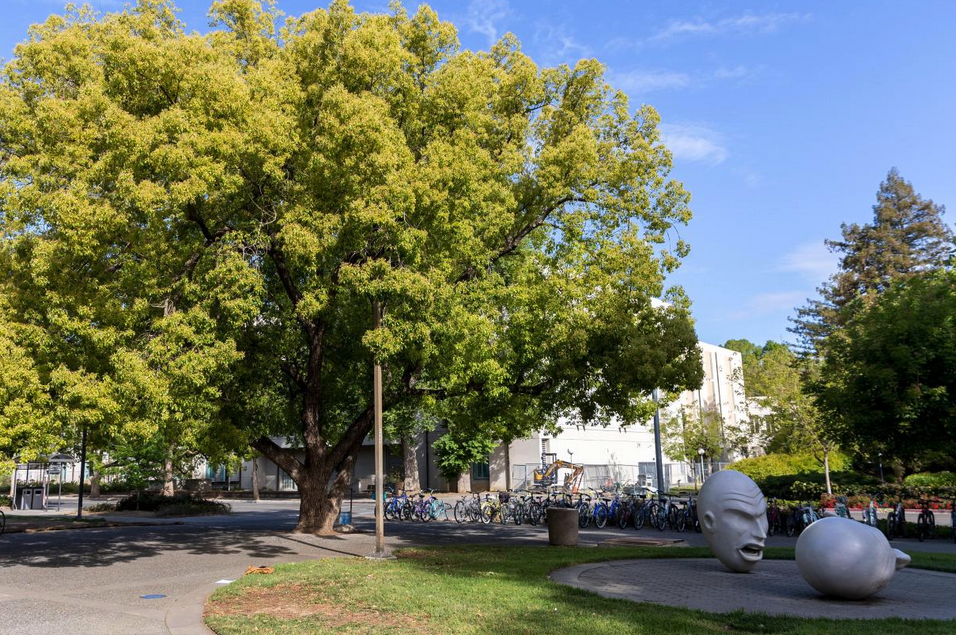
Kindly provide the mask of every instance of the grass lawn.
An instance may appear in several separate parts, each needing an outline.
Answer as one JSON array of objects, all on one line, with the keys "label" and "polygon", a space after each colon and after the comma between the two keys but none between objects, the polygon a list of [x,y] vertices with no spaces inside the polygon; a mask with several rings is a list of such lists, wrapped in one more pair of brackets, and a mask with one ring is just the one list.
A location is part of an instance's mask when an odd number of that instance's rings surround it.
[{"label": "grass lawn", "polygon": [[[466,547],[401,550],[394,561],[376,562],[354,558],[328,559],[279,566],[272,575],[250,575],[214,592],[206,608],[206,623],[220,635],[249,634],[361,633],[556,634],[648,633],[655,634],[757,633],[867,635],[875,633],[956,634],[955,622],[888,620],[860,621],[774,617],[739,613],[726,615],[604,598],[586,591],[551,583],[546,576],[555,569],[581,563],[632,558],[711,557],[708,548],[660,548],[634,547],[565,549],[542,547]],[[915,553],[912,566],[956,572],[956,555]],[[766,558],[793,559],[793,549],[767,549]]]}]

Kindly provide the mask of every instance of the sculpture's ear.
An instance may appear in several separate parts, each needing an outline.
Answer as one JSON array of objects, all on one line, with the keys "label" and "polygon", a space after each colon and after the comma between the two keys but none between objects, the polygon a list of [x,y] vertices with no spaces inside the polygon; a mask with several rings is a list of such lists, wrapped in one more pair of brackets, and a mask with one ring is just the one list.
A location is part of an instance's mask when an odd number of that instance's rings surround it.
[{"label": "sculpture's ear", "polygon": [[899,570],[907,566],[911,561],[911,557],[898,549],[893,549],[896,559],[896,570]]},{"label": "sculpture's ear", "polygon": [[702,526],[705,531],[711,532],[714,530],[716,517],[712,511],[707,511],[702,518]]}]

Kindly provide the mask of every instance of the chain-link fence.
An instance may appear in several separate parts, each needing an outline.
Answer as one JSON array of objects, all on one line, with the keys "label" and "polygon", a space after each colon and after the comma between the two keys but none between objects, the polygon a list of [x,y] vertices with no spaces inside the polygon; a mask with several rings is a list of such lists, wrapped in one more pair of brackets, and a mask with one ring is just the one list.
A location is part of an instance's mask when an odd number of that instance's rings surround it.
[{"label": "chain-link fence", "polygon": [[[605,464],[585,464],[581,487],[599,490],[611,490],[624,485],[637,485],[658,488],[656,462],[642,462],[635,465]],[[664,464],[664,472],[665,490],[681,487],[689,487],[703,482],[711,473],[726,468],[730,463],[703,463],[703,475],[701,475],[701,464],[675,462]],[[540,464],[512,464],[511,487],[515,489],[527,489],[534,485],[533,474],[535,469],[541,468]],[[571,473],[570,469],[562,468],[557,471],[555,484],[561,485]]]}]

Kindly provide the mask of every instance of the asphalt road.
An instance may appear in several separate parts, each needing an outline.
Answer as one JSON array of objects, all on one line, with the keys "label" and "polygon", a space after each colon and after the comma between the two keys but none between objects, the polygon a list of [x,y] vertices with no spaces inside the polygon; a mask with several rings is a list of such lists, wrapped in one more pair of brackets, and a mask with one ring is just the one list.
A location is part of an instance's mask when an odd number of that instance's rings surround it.
[{"label": "asphalt road", "polygon": [[[0,634],[116,634],[159,635],[198,632],[187,625],[195,622],[204,596],[219,582],[236,579],[249,565],[263,565],[327,557],[366,555],[373,551],[374,527],[371,501],[356,502],[354,510],[356,534],[326,538],[288,533],[297,521],[297,501],[233,501],[234,513],[226,516],[184,519],[181,525],[92,529],[0,536]],[[548,531],[543,527],[483,525],[459,525],[453,522],[386,523],[388,546],[482,543],[546,545]],[[704,544],[700,534],[591,528],[581,531],[581,544],[592,545],[612,537],[645,536],[681,538],[693,545]],[[904,550],[948,551],[956,554],[956,545],[951,542],[903,540],[894,545]],[[775,536],[767,541],[770,546],[795,544],[795,539]],[[150,600],[141,596],[162,596]]]}]

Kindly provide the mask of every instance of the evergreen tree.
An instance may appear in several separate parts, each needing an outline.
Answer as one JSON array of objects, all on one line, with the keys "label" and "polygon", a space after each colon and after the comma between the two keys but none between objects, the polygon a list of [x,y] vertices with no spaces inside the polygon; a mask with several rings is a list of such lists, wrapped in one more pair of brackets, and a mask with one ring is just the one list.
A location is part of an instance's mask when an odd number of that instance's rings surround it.
[{"label": "evergreen tree", "polygon": [[921,197],[894,167],[879,188],[872,222],[861,226],[855,223],[841,226],[842,240],[827,240],[826,244],[831,251],[840,254],[840,270],[818,289],[821,297],[798,309],[791,331],[797,336],[799,345],[804,353],[821,354],[827,337],[846,324],[857,308],[868,304],[895,280],[906,278],[944,265],[953,254],[953,233],[942,219],[946,207]]}]

